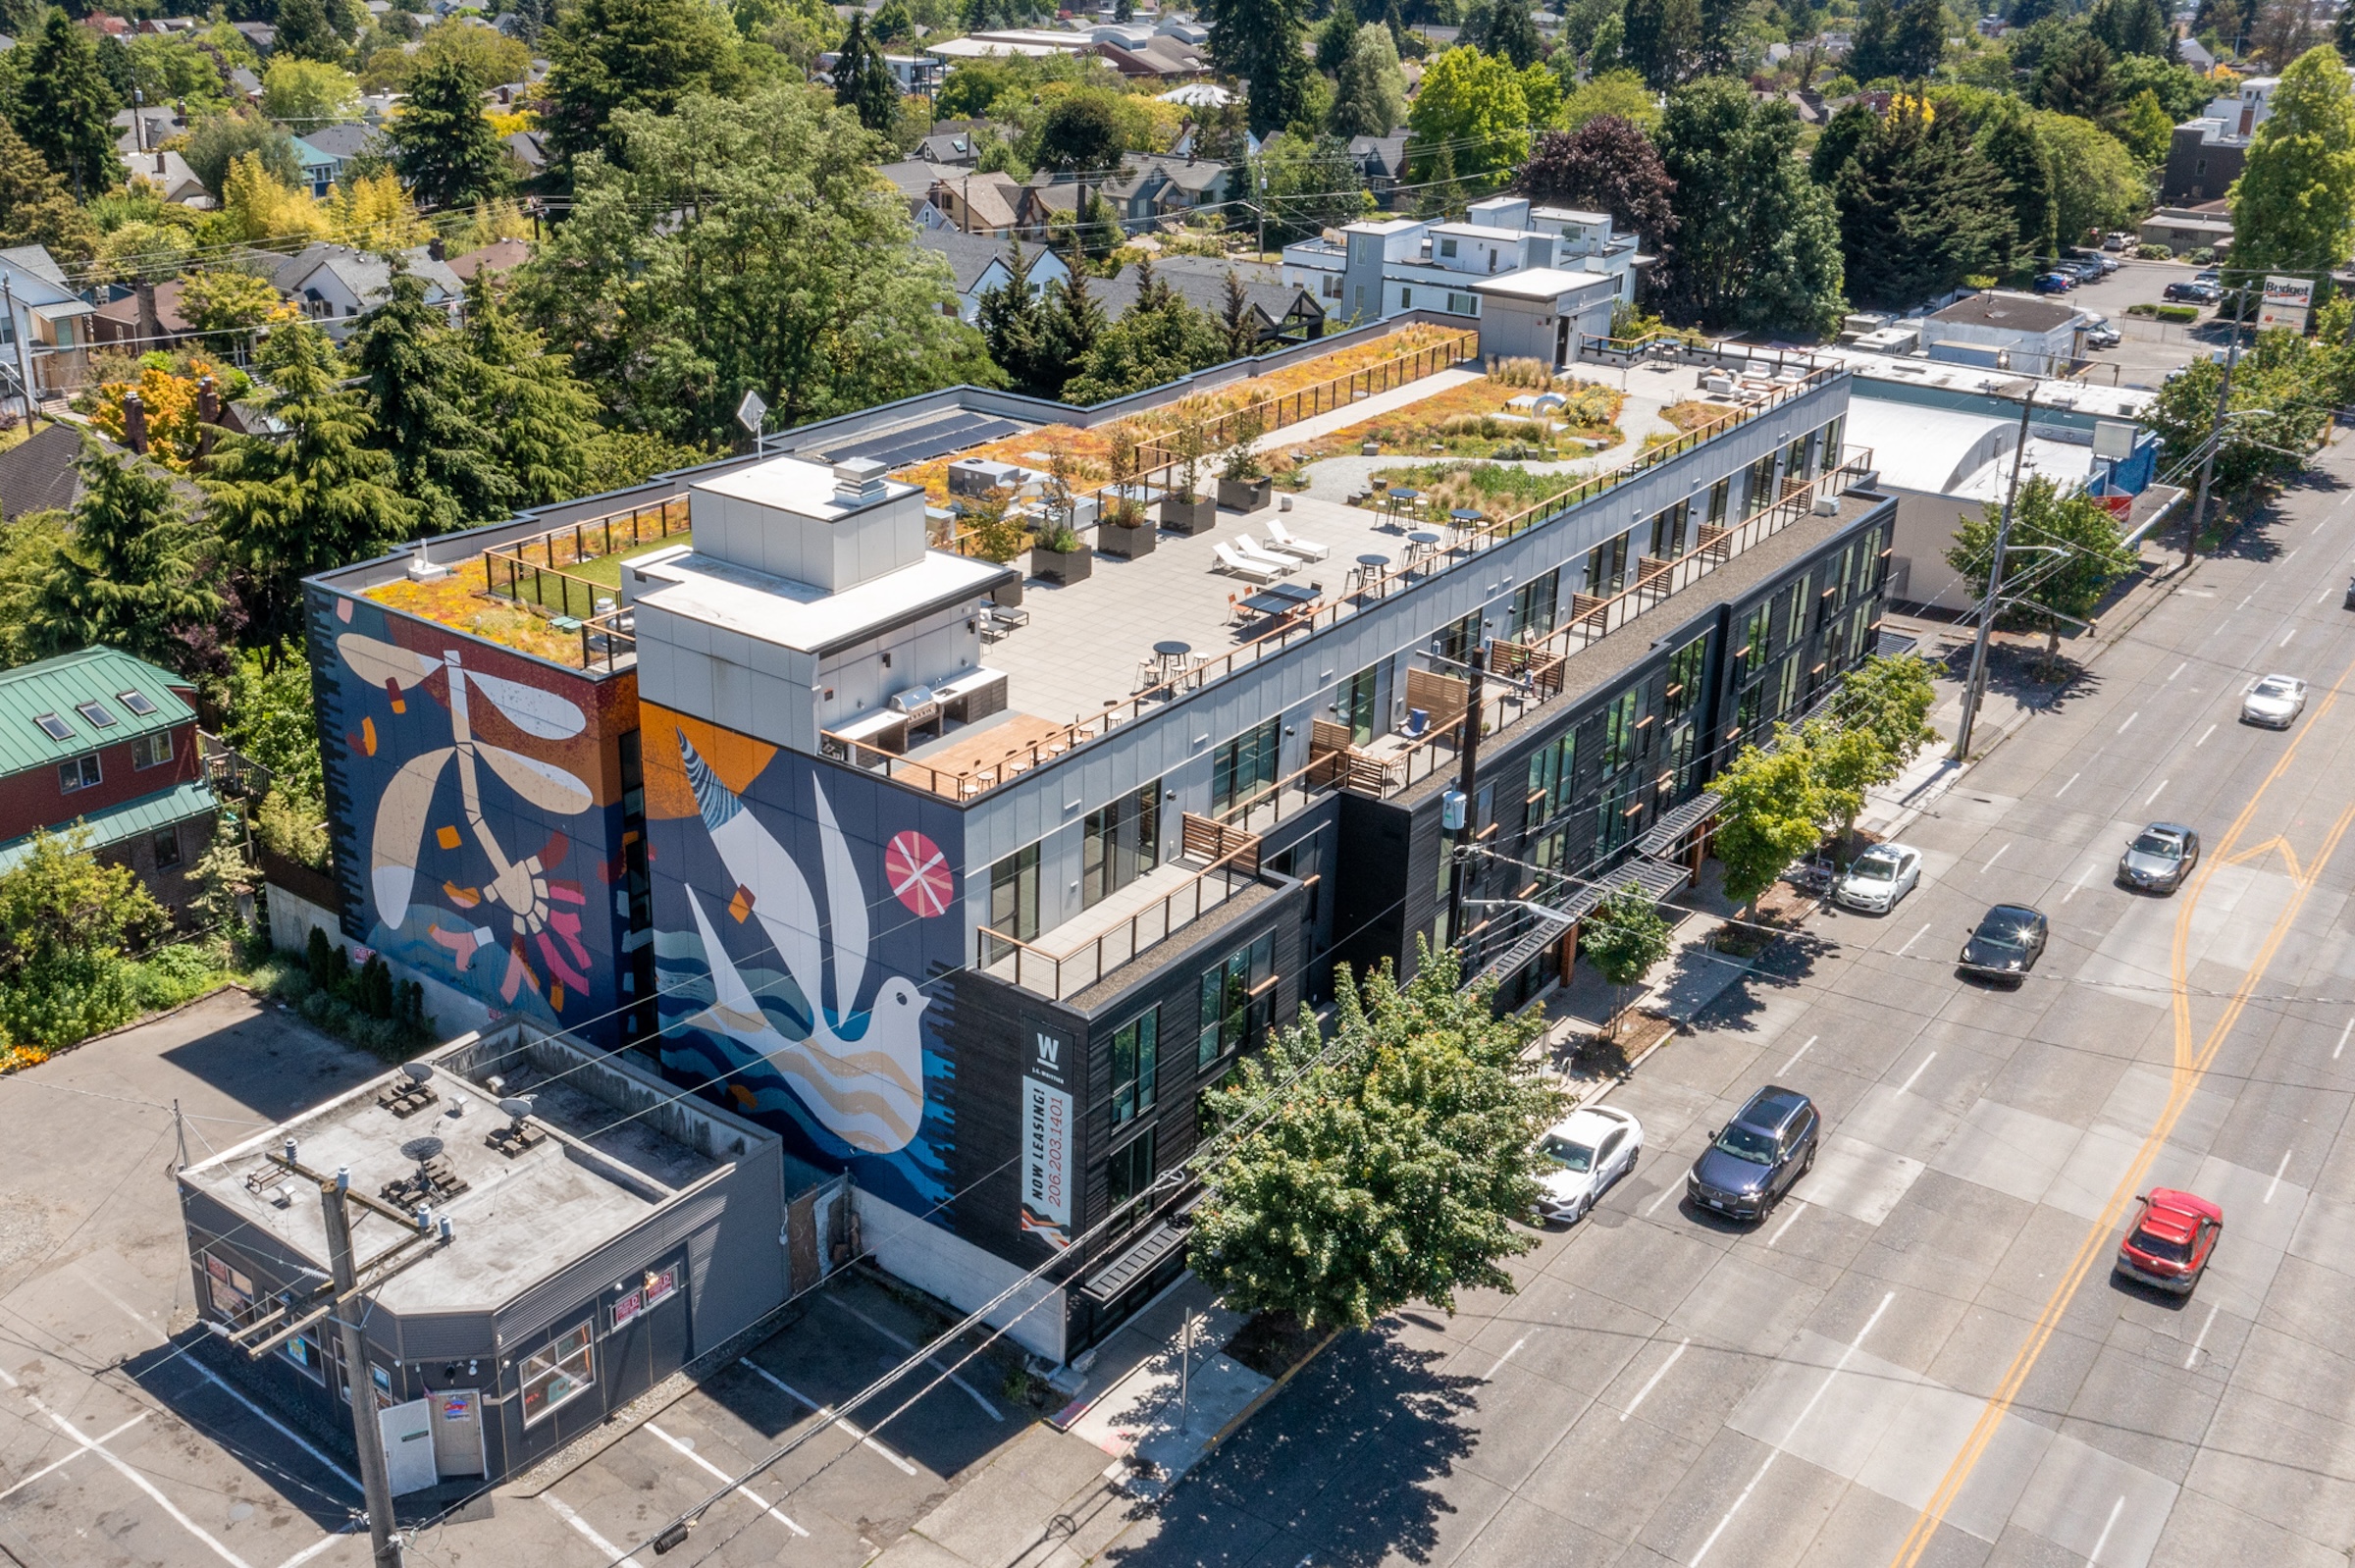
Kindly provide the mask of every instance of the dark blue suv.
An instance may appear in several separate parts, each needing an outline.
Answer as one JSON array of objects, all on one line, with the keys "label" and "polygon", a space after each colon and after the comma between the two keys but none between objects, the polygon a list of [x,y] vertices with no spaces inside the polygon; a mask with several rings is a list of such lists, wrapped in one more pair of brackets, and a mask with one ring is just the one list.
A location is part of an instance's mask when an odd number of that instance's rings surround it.
[{"label": "dark blue suv", "polygon": [[1758,1090],[1712,1138],[1688,1175],[1688,1197],[1695,1206],[1738,1220],[1760,1220],[1813,1163],[1819,1139],[1821,1118],[1806,1095],[1793,1089],[1770,1085]]}]

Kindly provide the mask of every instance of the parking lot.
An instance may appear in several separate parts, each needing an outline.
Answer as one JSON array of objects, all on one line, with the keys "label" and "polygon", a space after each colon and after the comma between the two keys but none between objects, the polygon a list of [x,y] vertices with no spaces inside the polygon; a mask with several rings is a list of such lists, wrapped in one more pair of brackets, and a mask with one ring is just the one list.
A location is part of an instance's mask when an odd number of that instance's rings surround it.
[{"label": "parking lot", "polygon": [[2192,277],[2199,269],[2180,263],[2121,259],[2119,271],[2095,283],[2085,284],[2062,296],[2063,301],[2106,316],[2123,340],[2116,348],[2094,350],[2089,356],[2097,366],[2087,376],[2096,385],[2112,382],[2128,387],[2156,388],[2169,373],[2194,357],[2225,347],[2229,324],[2216,325],[2211,311],[2203,310],[2200,322],[2185,326],[2126,315],[2128,305],[2160,302],[2167,284]]}]

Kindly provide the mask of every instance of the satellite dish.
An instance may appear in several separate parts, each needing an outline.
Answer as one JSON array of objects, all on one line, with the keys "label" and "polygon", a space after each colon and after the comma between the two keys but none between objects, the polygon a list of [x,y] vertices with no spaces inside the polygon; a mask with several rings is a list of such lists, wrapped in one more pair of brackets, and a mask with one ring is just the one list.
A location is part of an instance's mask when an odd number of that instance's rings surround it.
[{"label": "satellite dish", "polygon": [[519,1124],[533,1114],[534,1102],[530,1097],[508,1097],[498,1100],[498,1107],[500,1112]]},{"label": "satellite dish", "polygon": [[762,434],[762,424],[769,406],[757,391],[747,389],[734,415],[738,423],[749,433],[758,437]]},{"label": "satellite dish", "polygon": [[422,1164],[443,1153],[445,1148],[445,1141],[437,1136],[422,1136],[404,1142],[400,1147],[401,1155],[410,1160]]},{"label": "satellite dish", "polygon": [[423,1061],[415,1061],[403,1065],[401,1071],[413,1085],[423,1085],[435,1075],[435,1069],[431,1064]]}]

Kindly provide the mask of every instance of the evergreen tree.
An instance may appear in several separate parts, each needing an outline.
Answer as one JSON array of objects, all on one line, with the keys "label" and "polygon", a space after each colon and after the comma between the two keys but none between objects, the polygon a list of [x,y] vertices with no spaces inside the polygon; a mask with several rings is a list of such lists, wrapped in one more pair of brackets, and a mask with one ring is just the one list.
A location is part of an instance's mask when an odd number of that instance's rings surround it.
[{"label": "evergreen tree", "polygon": [[81,208],[76,204],[63,179],[4,117],[0,117],[0,248],[36,244],[46,245],[54,257],[70,266],[88,260],[98,244],[98,231]]},{"label": "evergreen tree", "polygon": [[1102,333],[1062,392],[1063,400],[1089,406],[1171,381],[1230,359],[1228,336],[1217,317],[1194,308],[1154,273],[1149,256],[1136,265],[1137,297],[1127,312]]},{"label": "evergreen tree", "polygon": [[1835,324],[1844,307],[1838,212],[1829,193],[1813,183],[1796,155],[1800,124],[1787,103],[1753,100],[1744,83],[1720,78],[1696,82],[1670,96],[1658,139],[1665,171],[1675,183],[1676,252],[1658,287],[1680,317],[1705,324],[1818,332]]},{"label": "evergreen tree", "polygon": [[1205,0],[1200,15],[1211,29],[1210,53],[1222,73],[1247,80],[1250,130],[1262,137],[1299,118],[1311,64],[1303,49],[1303,0]]},{"label": "evergreen tree", "polygon": [[1251,318],[1251,305],[1247,291],[1237,272],[1230,267],[1225,274],[1219,321],[1224,330],[1230,358],[1244,358],[1251,354],[1258,342],[1257,329]]},{"label": "evergreen tree", "polygon": [[372,312],[352,341],[352,360],[363,376],[376,446],[392,456],[401,490],[421,506],[420,526],[428,532],[445,532],[509,512],[515,490],[483,444],[485,434],[469,416],[468,404],[476,376],[464,340],[426,300],[423,281],[403,269],[393,276],[388,300]]},{"label": "evergreen tree", "polygon": [[242,596],[261,641],[300,633],[301,579],[314,573],[378,554],[410,536],[417,507],[400,494],[392,458],[368,444],[374,425],[359,393],[339,386],[344,372],[325,332],[306,321],[277,327],[262,349],[256,369],[275,390],[266,401],[270,413],[288,428],[285,437],[230,434],[221,439],[202,484],[227,556],[245,578]]},{"label": "evergreen tree", "polygon": [[1314,56],[1317,69],[1324,74],[1337,78],[1357,39],[1360,24],[1351,0],[1339,0],[1333,10],[1315,31]]},{"label": "evergreen tree", "polygon": [[1935,74],[1944,51],[1949,16],[1942,0],[1910,0],[1897,13],[1892,47],[1892,62],[1896,74],[1909,79],[1923,79]]},{"label": "evergreen tree", "polygon": [[898,87],[881,49],[866,38],[864,13],[855,12],[833,67],[835,102],[856,112],[864,128],[875,132],[890,128],[898,106]]},{"label": "evergreen tree", "polygon": [[2000,177],[1970,140],[1959,115],[1936,116],[1926,102],[1900,94],[1838,175],[1834,189],[1840,212],[1846,287],[1852,297],[1870,304],[1907,307],[1952,288],[1970,274],[2011,272],[2016,228]]},{"label": "evergreen tree", "polygon": [[467,206],[503,194],[510,180],[504,149],[483,110],[482,85],[470,70],[454,58],[429,62],[411,76],[400,113],[386,130],[392,163],[417,204],[427,210]]},{"label": "evergreen tree", "polygon": [[2041,260],[2058,256],[2059,247],[2056,177],[2050,148],[2016,98],[2007,95],[1998,100],[1978,135],[1981,153],[2007,186],[2015,231],[2015,254],[2022,266],[2032,267]]},{"label": "evergreen tree", "polygon": [[321,0],[280,0],[275,26],[277,29],[273,52],[277,56],[335,64],[340,62],[345,52],[343,41],[338,34]]},{"label": "evergreen tree", "polygon": [[1867,102],[1859,100],[1842,105],[1825,127],[1809,155],[1809,176],[1815,183],[1828,188],[1837,179],[1841,170],[1852,160],[1862,143],[1873,134],[1879,119]]},{"label": "evergreen tree", "polygon": [[1622,57],[1656,91],[1667,91],[1691,77],[1702,43],[1700,0],[1627,0],[1623,14]]},{"label": "evergreen tree", "polygon": [[1051,352],[1044,319],[1047,312],[1028,282],[1032,264],[1018,238],[1009,240],[1007,261],[1009,280],[983,291],[978,302],[976,322],[992,359],[1006,372],[1019,391],[1052,398],[1060,389],[1069,362]]},{"label": "evergreen tree", "polygon": [[1846,72],[1859,83],[1866,83],[1901,75],[1897,65],[1896,46],[1897,24],[1895,12],[1889,0],[1864,0],[1856,23],[1849,51],[1844,64]]},{"label": "evergreen tree", "polygon": [[2355,66],[2355,4],[2342,7],[2333,25],[2333,44],[2343,61]]},{"label": "evergreen tree", "polygon": [[2036,69],[2032,91],[2038,108],[2099,123],[2111,105],[2115,88],[2111,80],[2111,55],[2108,46],[2088,31],[2076,30],[2063,43],[2046,54]]},{"label": "evergreen tree", "polygon": [[2282,75],[2272,96],[2272,115],[2256,130],[2243,171],[2230,191],[2234,235],[2232,256],[2235,267],[2309,273],[2337,266],[2348,259],[2351,234],[2355,234],[2355,97],[2351,97],[2347,70],[2330,47],[2322,45],[2297,58]]},{"label": "evergreen tree", "polygon": [[737,44],[724,14],[704,0],[582,0],[561,12],[551,41],[544,120],[554,160],[567,166],[591,151],[613,152],[612,117],[621,110],[641,110],[667,116],[691,93],[732,94],[743,81]]},{"label": "evergreen tree", "polygon": [[2161,0],[2097,0],[2087,15],[2088,29],[2110,49],[2114,57],[2142,56],[2165,60],[2172,60],[2175,40],[2170,13]]},{"label": "evergreen tree", "polygon": [[13,117],[16,131],[71,188],[78,201],[117,188],[122,180],[111,120],[121,102],[100,66],[97,33],[71,20],[62,8],[47,11],[36,36],[11,53],[26,57]]},{"label": "evergreen tree", "polygon": [[482,448],[495,456],[507,481],[508,506],[525,507],[547,504],[584,495],[591,445],[598,436],[596,396],[572,375],[570,356],[549,351],[541,335],[521,322],[507,301],[505,290],[486,267],[468,281],[465,336],[475,380],[467,399],[470,422],[480,435]]},{"label": "evergreen tree", "polygon": [[1387,136],[1404,122],[1407,94],[1396,47],[1387,28],[1376,23],[1358,26],[1354,40],[1340,69],[1330,124],[1334,134],[1344,138],[1359,136]]},{"label": "evergreen tree", "polygon": [[1062,397],[1065,383],[1086,362],[1111,327],[1106,313],[1092,292],[1083,257],[1074,252],[1068,259],[1067,277],[1049,285],[1040,322],[1041,345],[1040,371],[1042,389],[1051,365],[1053,378],[1052,391],[1041,394]]},{"label": "evergreen tree", "polygon": [[1508,60],[1516,70],[1524,70],[1539,59],[1543,51],[1543,44],[1526,0],[1492,0],[1480,16],[1481,26],[1476,29],[1467,26],[1463,40],[1486,52]]},{"label": "evergreen tree", "polygon": [[66,541],[25,609],[27,647],[43,657],[97,645],[112,647],[156,663],[177,665],[187,647],[186,632],[214,620],[223,609],[213,561],[202,530],[192,524],[169,475],[143,461],[91,448],[77,463],[85,490],[73,511]]}]

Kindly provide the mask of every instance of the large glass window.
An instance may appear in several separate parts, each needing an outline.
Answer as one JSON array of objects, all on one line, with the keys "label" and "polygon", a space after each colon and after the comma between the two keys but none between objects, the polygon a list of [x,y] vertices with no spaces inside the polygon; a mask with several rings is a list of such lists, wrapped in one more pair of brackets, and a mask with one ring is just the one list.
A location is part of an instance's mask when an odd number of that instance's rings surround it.
[{"label": "large glass window", "polygon": [[1810,452],[1812,438],[1811,434],[1793,442],[1787,451],[1784,476],[1786,489],[1803,482],[1810,477]]},{"label": "large glass window", "polygon": [[1197,1067],[1205,1069],[1258,1036],[1270,1022],[1275,987],[1273,983],[1273,934],[1265,934],[1202,974],[1200,982],[1200,1023]]},{"label": "large glass window", "polygon": [[1638,688],[1630,688],[1610,703],[1605,710],[1604,751],[1601,767],[1605,776],[1615,774],[1628,765],[1636,757],[1639,735],[1641,694]]},{"label": "large glass window", "polygon": [[1528,781],[1528,820],[1532,825],[1543,824],[1568,808],[1573,790],[1576,733],[1572,731],[1540,748],[1530,758]]},{"label": "large glass window", "polygon": [[[1037,936],[1039,927],[1039,847],[1033,844],[994,863],[990,873],[990,929],[1001,936],[1029,942]],[[992,941],[988,962],[994,963],[1011,951],[1004,942]]]},{"label": "large glass window", "polygon": [[1689,510],[1689,501],[1681,499],[1660,512],[1652,519],[1648,553],[1653,559],[1672,560],[1682,553],[1685,529]]},{"label": "large glass window", "polygon": [[1745,504],[1746,515],[1753,515],[1772,504],[1776,458],[1772,453],[1753,463],[1748,471]]},{"label": "large glass window", "polygon": [[1148,1190],[1155,1176],[1155,1156],[1156,1128],[1148,1127],[1113,1153],[1108,1163],[1108,1186],[1110,1203],[1116,1209]]},{"label": "large glass window", "polygon": [[1158,780],[1088,814],[1084,824],[1081,885],[1082,907],[1089,907],[1152,869],[1157,864],[1161,784]]},{"label": "large glass window", "polygon": [[1747,679],[1764,667],[1770,654],[1771,601],[1756,604],[1744,620],[1735,653],[1735,680],[1740,681]]},{"label": "large glass window", "polygon": [[1671,721],[1681,718],[1697,705],[1705,671],[1707,641],[1705,636],[1694,640],[1672,653],[1668,664],[1667,685],[1664,696],[1665,716]]},{"label": "large glass window", "polygon": [[1805,658],[1804,653],[1794,653],[1783,660],[1774,683],[1776,689],[1771,715],[1778,718],[1792,718],[1799,697],[1800,679]]},{"label": "large glass window", "polygon": [[592,1324],[585,1322],[543,1350],[524,1359],[521,1370],[523,1415],[527,1427],[594,1386]]},{"label": "large glass window", "polygon": [[1707,525],[1711,527],[1723,527],[1725,522],[1728,506],[1731,479],[1729,475],[1715,482],[1710,492],[1707,507]]},{"label": "large glass window", "polygon": [[1620,592],[1625,580],[1629,535],[1622,534],[1598,546],[1589,553],[1586,572],[1587,592],[1596,597],[1611,598]]},{"label": "large glass window", "polygon": [[1481,615],[1476,611],[1442,628],[1434,640],[1434,650],[1439,658],[1459,664],[1467,663],[1479,641]]},{"label": "large glass window", "polygon": [[1514,593],[1508,636],[1518,640],[1550,632],[1554,628],[1559,592],[1559,568],[1546,572],[1521,585]]},{"label": "large glass window", "polygon": [[1842,459],[1845,416],[1832,418],[1821,432],[1821,464],[1826,471],[1838,468]]},{"label": "large glass window", "polygon": [[1337,692],[1334,707],[1339,722],[1349,727],[1354,745],[1370,744],[1375,732],[1379,665],[1370,665],[1342,683]]},{"label": "large glass window", "polygon": [[1787,649],[1801,642],[1806,637],[1811,579],[1811,575],[1804,574],[1787,589],[1785,597],[1783,647]]},{"label": "large glass window", "polygon": [[1112,1124],[1118,1127],[1155,1105],[1158,1057],[1158,1007],[1120,1026],[1113,1033],[1111,1055],[1112,1097]]},{"label": "large glass window", "polygon": [[1220,816],[1238,804],[1248,804],[1274,785],[1279,775],[1282,725],[1281,718],[1270,718],[1218,748],[1213,758],[1212,814]]}]

